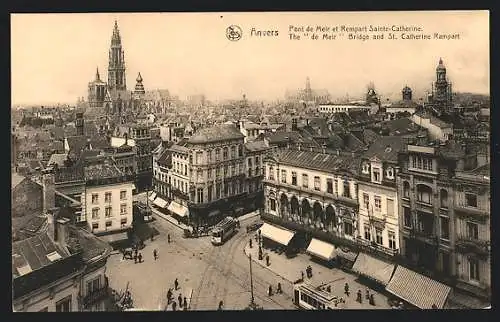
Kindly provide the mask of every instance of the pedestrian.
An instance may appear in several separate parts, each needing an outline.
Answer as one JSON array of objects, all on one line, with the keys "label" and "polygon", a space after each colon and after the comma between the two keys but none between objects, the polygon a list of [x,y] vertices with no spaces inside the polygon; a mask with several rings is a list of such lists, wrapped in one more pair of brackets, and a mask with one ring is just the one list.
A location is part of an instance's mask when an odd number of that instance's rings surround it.
[{"label": "pedestrian", "polygon": [[178,297],[179,307],[183,307],[182,306],[183,300],[182,302],[183,299],[181,294],[180,293]]},{"label": "pedestrian", "polygon": [[158,254],[156,249],[154,249],[153,252],[154,260],[156,261],[158,257]]},{"label": "pedestrian", "polygon": [[137,253],[135,254],[134,255],[134,264],[138,263],[137,262],[137,258],[138,259]]},{"label": "pedestrian", "polygon": [[171,239],[170,238],[170,233],[169,235],[168,233],[167,238],[168,243],[170,243]]},{"label": "pedestrian", "polygon": [[370,298],[369,302],[371,305],[375,306],[374,295],[372,292],[370,295]]},{"label": "pedestrian", "polygon": [[250,237],[249,242],[249,247],[252,248],[252,240]]},{"label": "pedestrian", "polygon": [[331,293],[331,285],[328,285],[326,289],[328,293]]},{"label": "pedestrian", "polygon": [[125,260],[125,249],[122,249],[123,255],[122,260]]},{"label": "pedestrian", "polygon": [[153,242],[154,238],[154,233],[151,233],[151,238],[150,236],[151,242]]},{"label": "pedestrian", "polygon": [[301,271],[301,279],[303,282],[304,278],[304,273],[305,272]]},{"label": "pedestrian", "polygon": [[223,301],[220,301],[218,306],[218,310],[222,310],[223,308],[223,304],[224,306]]},{"label": "pedestrian", "polygon": [[183,304],[184,306],[187,310],[187,300],[185,296],[184,298],[183,301],[184,299]]},{"label": "pedestrian", "polygon": [[345,293],[348,297],[349,295],[349,287],[348,283],[345,283],[344,290],[344,295]]},{"label": "pedestrian", "polygon": [[270,262],[269,255],[266,255],[266,263],[268,267],[270,264]]},{"label": "pedestrian", "polygon": [[281,284],[282,283],[278,282],[277,287],[277,293],[281,294],[282,292],[283,294],[282,289]]},{"label": "pedestrian", "polygon": [[431,306],[432,309],[437,309],[437,308],[436,304],[432,304],[432,308]]},{"label": "pedestrian", "polygon": [[178,284],[178,279],[176,278],[174,282],[175,290],[179,289],[178,288],[179,282]]},{"label": "pedestrian", "polygon": [[362,293],[360,289],[359,289],[357,293],[357,302],[362,303]]},{"label": "pedestrian", "polygon": [[134,248],[135,250],[135,256],[139,255],[138,254],[138,247],[136,244]]},{"label": "pedestrian", "polygon": [[142,255],[140,252],[138,256],[139,263],[142,263]]},{"label": "pedestrian", "polygon": [[176,311],[176,304],[175,300],[172,304],[172,310],[175,311]]},{"label": "pedestrian", "polygon": [[167,292],[167,303],[170,304],[171,302],[172,292],[170,288],[169,288]]},{"label": "pedestrian", "polygon": [[268,295],[271,296],[273,295],[272,291],[272,287],[270,284],[268,291]]},{"label": "pedestrian", "polygon": [[366,288],[366,293],[365,297],[368,301],[370,298],[370,293],[369,288]]}]

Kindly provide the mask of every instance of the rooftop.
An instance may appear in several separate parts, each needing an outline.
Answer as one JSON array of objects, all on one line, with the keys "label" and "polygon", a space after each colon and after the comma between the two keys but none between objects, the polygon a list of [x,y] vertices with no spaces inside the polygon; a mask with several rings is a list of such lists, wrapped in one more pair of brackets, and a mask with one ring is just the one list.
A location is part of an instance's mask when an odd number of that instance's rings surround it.
[{"label": "rooftop", "polygon": [[42,234],[16,242],[12,243],[12,273],[14,278],[24,275],[41,268],[49,265],[53,262],[70,256],[69,252],[60,247],[49,237],[47,233],[42,233]]},{"label": "rooftop", "polygon": [[91,261],[91,260],[100,256],[104,256],[112,251],[112,247],[107,243],[97,237],[91,233],[83,229],[77,228],[73,226],[69,226],[69,234],[70,238],[68,242],[68,246],[74,249],[82,249],[82,257],[85,262]]},{"label": "rooftop", "polygon": [[278,162],[302,168],[314,169],[329,172],[340,170],[346,170],[355,173],[357,170],[357,166],[359,163],[359,159],[351,155],[353,154],[340,153],[338,156],[337,154],[321,153],[310,151],[296,150],[289,149],[285,150],[279,150],[275,157]]},{"label": "rooftop", "polygon": [[26,178],[15,172],[13,172],[11,176],[11,187],[12,189],[16,187],[19,184]]},{"label": "rooftop", "polygon": [[123,172],[119,170],[115,164],[104,162],[94,164],[86,165],[84,171],[86,180],[94,180],[119,177],[123,176]]},{"label": "rooftop", "polygon": [[397,162],[398,160],[398,153],[403,150],[403,149],[407,141],[403,138],[398,136],[382,136],[377,140],[372,143],[368,149],[364,154],[363,157],[368,159],[376,157],[382,161]]},{"label": "rooftop", "polygon": [[220,126],[216,126],[204,128],[199,130],[192,135],[189,139],[189,143],[196,144],[200,144],[212,142],[216,142],[228,140],[239,139],[243,139],[244,135],[240,132],[236,126],[232,125],[224,125]]},{"label": "rooftop", "polygon": [[64,163],[67,158],[68,154],[66,153],[54,153],[56,154],[52,154],[47,165],[50,165],[57,164],[58,167],[64,167],[65,163]]}]

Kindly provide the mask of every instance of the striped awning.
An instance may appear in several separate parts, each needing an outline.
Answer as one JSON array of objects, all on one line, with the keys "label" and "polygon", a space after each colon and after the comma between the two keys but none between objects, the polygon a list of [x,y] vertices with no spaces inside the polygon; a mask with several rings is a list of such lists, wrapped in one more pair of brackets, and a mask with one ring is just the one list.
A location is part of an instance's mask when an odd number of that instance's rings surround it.
[{"label": "striped awning", "polygon": [[335,246],[329,243],[324,242],[320,240],[313,238],[310,243],[307,249],[307,252],[314,256],[316,256],[323,259],[328,261],[332,259],[337,256],[336,255]]},{"label": "striped awning", "polygon": [[390,280],[396,264],[386,262],[373,257],[368,255],[360,252],[352,268],[353,271],[359,274],[374,280],[385,286],[388,284]]},{"label": "striped awning", "polygon": [[285,246],[287,246],[295,234],[295,232],[287,230],[283,228],[279,228],[275,226],[265,223],[264,223],[259,230],[260,230],[262,236],[272,240],[276,242]]},{"label": "striped awning", "polygon": [[165,208],[167,206],[168,202],[159,197],[157,198],[153,201],[153,204],[161,208]]},{"label": "striped awning", "polygon": [[168,207],[167,209],[171,212],[181,217],[184,217],[188,215],[189,213],[189,212],[188,208],[174,201],[172,201]]},{"label": "striped awning", "polygon": [[149,196],[148,198],[150,201],[154,201],[156,197],[156,192],[152,191]]},{"label": "striped awning", "polygon": [[386,290],[392,294],[421,309],[432,309],[433,305],[439,309],[443,309],[451,289],[450,287],[402,266],[398,266],[396,269],[392,278],[386,287]]}]

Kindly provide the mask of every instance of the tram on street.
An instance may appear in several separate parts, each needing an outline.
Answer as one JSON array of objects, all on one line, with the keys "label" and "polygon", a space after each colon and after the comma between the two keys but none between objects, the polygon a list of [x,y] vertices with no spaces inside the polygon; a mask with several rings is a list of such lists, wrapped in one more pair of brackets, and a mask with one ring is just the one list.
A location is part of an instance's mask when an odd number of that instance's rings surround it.
[{"label": "tram on street", "polygon": [[309,310],[328,310],[343,309],[346,302],[336,296],[329,293],[318,288],[305,283],[294,284],[294,296],[293,301],[296,306],[302,309]]},{"label": "tram on street", "polygon": [[213,245],[221,245],[235,234],[239,225],[239,221],[236,219],[231,217],[227,217],[220,222],[212,229],[212,234],[211,241]]}]

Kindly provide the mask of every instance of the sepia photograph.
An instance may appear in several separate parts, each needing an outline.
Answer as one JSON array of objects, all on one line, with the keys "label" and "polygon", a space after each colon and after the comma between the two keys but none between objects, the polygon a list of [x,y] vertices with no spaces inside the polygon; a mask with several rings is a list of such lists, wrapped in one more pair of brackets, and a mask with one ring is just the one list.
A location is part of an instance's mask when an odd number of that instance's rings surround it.
[{"label": "sepia photograph", "polygon": [[490,16],[488,10],[455,11],[100,13],[10,14],[11,58],[11,198],[12,312],[244,311],[249,310],[420,310],[491,309],[490,144]]}]

